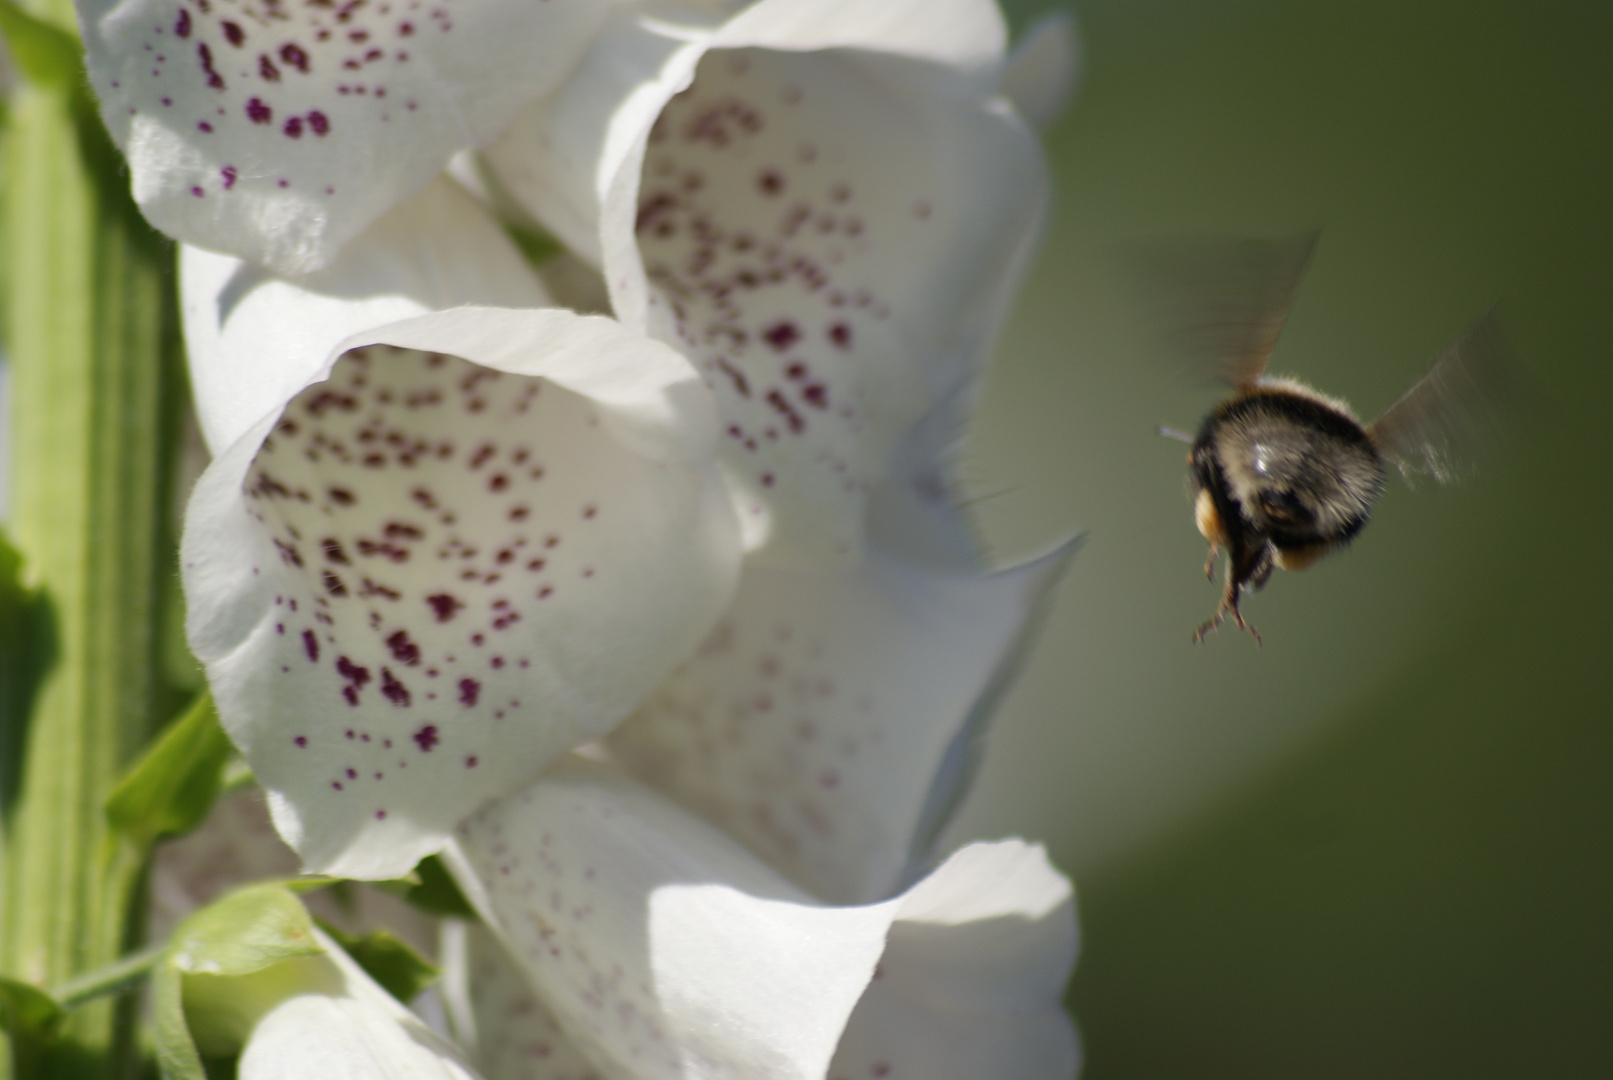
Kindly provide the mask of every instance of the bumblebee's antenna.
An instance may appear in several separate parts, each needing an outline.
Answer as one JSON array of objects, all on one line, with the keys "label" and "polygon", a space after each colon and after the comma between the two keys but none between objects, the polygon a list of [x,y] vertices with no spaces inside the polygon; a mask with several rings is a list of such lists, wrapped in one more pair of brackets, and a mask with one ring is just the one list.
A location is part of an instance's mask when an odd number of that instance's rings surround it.
[{"label": "bumblebee's antenna", "polygon": [[1161,436],[1173,439],[1185,443],[1191,444],[1195,441],[1193,437],[1181,431],[1165,425],[1159,425],[1156,432]]}]

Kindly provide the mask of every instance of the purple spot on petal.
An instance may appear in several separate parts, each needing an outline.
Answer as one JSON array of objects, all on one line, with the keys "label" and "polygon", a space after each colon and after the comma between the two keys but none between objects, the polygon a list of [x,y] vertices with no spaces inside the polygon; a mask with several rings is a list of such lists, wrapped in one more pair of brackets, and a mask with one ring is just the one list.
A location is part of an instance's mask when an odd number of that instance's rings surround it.
[{"label": "purple spot on petal", "polygon": [[360,688],[367,684],[371,677],[368,669],[355,664],[346,656],[339,656],[335,666],[339,674],[354,686]]},{"label": "purple spot on petal", "polygon": [[412,737],[422,752],[430,752],[439,742],[437,726],[428,724],[423,726],[414,733]]},{"label": "purple spot on petal", "polygon": [[192,29],[191,15],[187,9],[181,8],[174,26],[174,33],[182,39],[189,37]]},{"label": "purple spot on petal", "polygon": [[480,688],[480,682],[470,678],[464,678],[459,681],[459,701],[468,707],[474,707],[478,699]]},{"label": "purple spot on petal", "polygon": [[417,644],[413,643],[406,630],[398,630],[385,640],[396,660],[409,666],[418,665],[421,653]]},{"label": "purple spot on petal", "polygon": [[221,173],[224,189],[229,190],[233,187],[238,177],[238,170],[233,166],[226,166],[221,169]]},{"label": "purple spot on petal", "polygon": [[198,56],[204,72],[208,76],[207,85],[212,88],[223,91],[227,87],[224,80],[213,67],[213,57],[209,46],[205,43],[198,43]]},{"label": "purple spot on petal", "polygon": [[411,705],[411,696],[406,686],[393,675],[388,668],[382,667],[381,672],[381,691],[384,696],[395,705],[405,707]]},{"label": "purple spot on petal", "polygon": [[317,661],[319,654],[319,644],[316,636],[312,630],[304,630],[302,635],[305,651],[307,656],[310,661]]},{"label": "purple spot on petal", "polygon": [[221,26],[225,36],[231,45],[239,48],[245,40],[244,30],[237,23],[230,21],[222,21]]},{"label": "purple spot on petal", "polygon": [[294,738],[293,743],[300,748],[306,748],[308,740],[307,740],[306,736],[299,735]]},{"label": "purple spot on petal", "polygon": [[447,594],[438,594],[425,597],[426,601],[431,607],[438,623],[447,622],[452,618],[456,611],[464,606],[461,602],[451,595]]},{"label": "purple spot on petal", "polygon": [[272,109],[260,98],[254,96],[247,101],[245,108],[247,116],[254,124],[266,124],[272,121]]},{"label": "purple spot on petal", "polygon": [[792,321],[784,320],[764,330],[762,335],[765,341],[775,349],[781,351],[787,349],[801,337],[800,331]]}]

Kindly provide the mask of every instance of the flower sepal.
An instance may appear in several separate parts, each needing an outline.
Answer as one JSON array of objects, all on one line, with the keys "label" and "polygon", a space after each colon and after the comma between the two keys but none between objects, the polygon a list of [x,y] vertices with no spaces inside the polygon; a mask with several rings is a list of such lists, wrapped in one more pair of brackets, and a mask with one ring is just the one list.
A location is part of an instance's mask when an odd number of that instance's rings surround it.
[{"label": "flower sepal", "polygon": [[194,914],[179,926],[159,962],[153,979],[157,1056],[166,1080],[206,1080],[203,1059],[239,1057],[237,1075],[244,1080],[274,1080],[309,1075],[338,1076],[346,1080],[471,1080],[476,1075],[457,1052],[373,980],[337,943],[317,928],[291,887],[283,883],[265,883],[242,888]]}]

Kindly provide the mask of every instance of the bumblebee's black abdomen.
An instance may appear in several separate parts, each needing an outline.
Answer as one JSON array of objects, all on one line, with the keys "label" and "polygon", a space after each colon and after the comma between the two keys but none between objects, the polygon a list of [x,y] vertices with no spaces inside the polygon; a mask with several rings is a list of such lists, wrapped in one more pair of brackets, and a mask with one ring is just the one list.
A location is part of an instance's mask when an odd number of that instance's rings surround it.
[{"label": "bumblebee's black abdomen", "polygon": [[1195,482],[1210,494],[1236,548],[1269,541],[1281,549],[1336,544],[1350,539],[1364,526],[1384,483],[1384,468],[1376,447],[1346,407],[1293,382],[1263,380],[1220,405],[1207,417],[1196,438],[1191,459]]}]

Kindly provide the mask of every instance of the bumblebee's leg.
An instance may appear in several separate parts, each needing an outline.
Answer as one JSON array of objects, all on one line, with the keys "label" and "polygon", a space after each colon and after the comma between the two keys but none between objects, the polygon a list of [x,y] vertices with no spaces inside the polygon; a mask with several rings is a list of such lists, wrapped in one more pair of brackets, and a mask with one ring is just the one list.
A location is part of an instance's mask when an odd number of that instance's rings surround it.
[{"label": "bumblebee's leg", "polygon": [[1259,646],[1262,642],[1259,632],[1243,618],[1239,605],[1244,585],[1252,579],[1262,581],[1270,574],[1271,558],[1269,545],[1263,544],[1257,549],[1234,549],[1229,552],[1228,569],[1225,589],[1215,615],[1196,630],[1193,637],[1195,643],[1201,642],[1207,633],[1215,629],[1229,616],[1239,628],[1251,634]]},{"label": "bumblebee's leg", "polygon": [[1206,561],[1204,565],[1204,573],[1207,580],[1213,581],[1215,564],[1219,553],[1219,548],[1213,541],[1209,546]]},{"label": "bumblebee's leg", "polygon": [[1260,556],[1249,576],[1249,586],[1252,591],[1257,591],[1263,588],[1272,575],[1275,566],[1271,544],[1267,544],[1261,550]]},{"label": "bumblebee's leg", "polygon": [[1247,548],[1240,552],[1232,559],[1227,590],[1222,602],[1223,606],[1228,609],[1236,625],[1253,636],[1257,645],[1261,644],[1261,637],[1257,630],[1243,618],[1239,605],[1242,591],[1247,584],[1254,582],[1257,589],[1270,575],[1272,563],[1269,543],[1262,542],[1258,548]]},{"label": "bumblebee's leg", "polygon": [[1237,613],[1237,592],[1239,587],[1235,582],[1233,570],[1233,559],[1229,558],[1227,573],[1227,585],[1220,602],[1213,616],[1197,628],[1192,636],[1195,644],[1200,643],[1209,632],[1218,628],[1225,618],[1228,611],[1232,612],[1239,625],[1243,626],[1241,618]]},{"label": "bumblebee's leg", "polygon": [[1245,630],[1255,639],[1257,646],[1263,644],[1261,636],[1256,628],[1245,620],[1241,614],[1237,595],[1233,595],[1229,602],[1223,599],[1223,605],[1227,607],[1236,625],[1241,629]]}]

